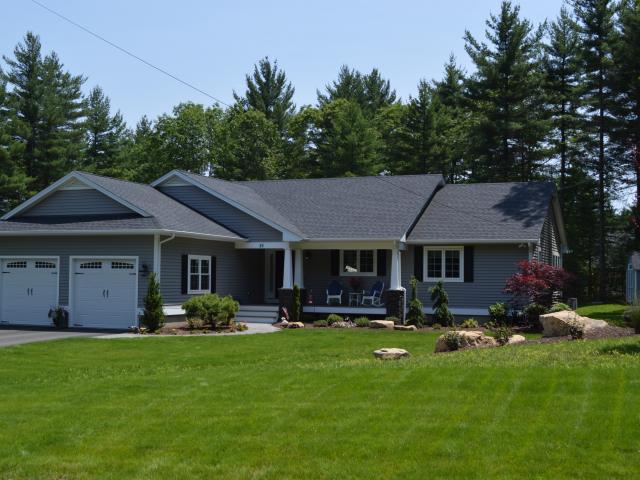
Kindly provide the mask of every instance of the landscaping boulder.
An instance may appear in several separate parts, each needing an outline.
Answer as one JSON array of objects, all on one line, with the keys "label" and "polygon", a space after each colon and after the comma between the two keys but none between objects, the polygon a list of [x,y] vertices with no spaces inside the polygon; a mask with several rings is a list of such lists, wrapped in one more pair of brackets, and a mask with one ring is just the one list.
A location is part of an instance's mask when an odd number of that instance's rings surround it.
[{"label": "landscaping boulder", "polygon": [[378,328],[382,329],[380,328],[394,329],[394,323],[393,321],[383,320],[373,320],[369,322],[369,327],[374,329]]},{"label": "landscaping boulder", "polygon": [[436,345],[435,353],[453,351],[464,348],[478,348],[497,347],[498,343],[495,338],[485,335],[480,331],[449,331],[438,338]]},{"label": "landscaping boulder", "polygon": [[543,337],[554,337],[570,335],[570,331],[572,324],[577,324],[583,327],[585,333],[594,330],[605,328],[608,326],[607,322],[602,320],[596,320],[578,315],[575,311],[566,310],[545,314],[540,316],[540,321],[543,327]]},{"label": "landscaping boulder", "polygon": [[393,360],[407,357],[411,356],[409,352],[403,349],[397,348],[384,348],[373,351],[374,355],[377,359],[387,360]]},{"label": "landscaping boulder", "polygon": [[289,322],[287,326],[287,328],[291,328],[293,329],[300,328],[304,328],[304,323],[300,322]]},{"label": "landscaping boulder", "polygon": [[417,331],[417,327],[414,325],[394,325],[394,330],[405,331]]},{"label": "landscaping boulder", "polygon": [[513,344],[517,344],[522,343],[526,341],[526,339],[524,336],[516,334],[509,337],[507,344],[509,345]]}]

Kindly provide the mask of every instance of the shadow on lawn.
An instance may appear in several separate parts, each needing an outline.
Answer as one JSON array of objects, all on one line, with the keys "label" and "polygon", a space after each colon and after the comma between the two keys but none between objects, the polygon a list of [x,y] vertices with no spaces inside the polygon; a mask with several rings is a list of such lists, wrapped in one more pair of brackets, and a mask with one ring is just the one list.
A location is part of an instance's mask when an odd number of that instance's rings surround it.
[{"label": "shadow on lawn", "polygon": [[603,347],[604,348],[599,349],[601,354],[609,354],[636,355],[640,355],[640,343],[636,342],[636,343],[623,344],[619,345]]}]

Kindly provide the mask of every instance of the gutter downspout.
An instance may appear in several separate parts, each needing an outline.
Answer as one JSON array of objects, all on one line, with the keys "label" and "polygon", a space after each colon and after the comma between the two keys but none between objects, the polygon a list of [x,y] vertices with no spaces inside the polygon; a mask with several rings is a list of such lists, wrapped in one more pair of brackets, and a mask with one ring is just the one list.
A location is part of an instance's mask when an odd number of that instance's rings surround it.
[{"label": "gutter downspout", "polygon": [[174,239],[175,239],[175,234],[171,234],[171,236],[163,240],[160,240],[160,235],[155,233],[154,238],[154,272],[159,283],[160,282],[161,266],[161,259],[162,245]]}]

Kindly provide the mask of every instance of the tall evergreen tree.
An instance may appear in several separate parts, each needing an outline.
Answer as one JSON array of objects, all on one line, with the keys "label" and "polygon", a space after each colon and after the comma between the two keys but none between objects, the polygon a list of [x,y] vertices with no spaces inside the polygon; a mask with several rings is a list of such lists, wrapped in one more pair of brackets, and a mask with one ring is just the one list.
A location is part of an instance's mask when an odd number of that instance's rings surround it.
[{"label": "tall evergreen tree", "polygon": [[42,58],[40,38],[30,32],[25,35],[23,43],[18,44],[14,51],[14,58],[2,57],[9,67],[3,77],[10,87],[7,103],[12,120],[10,127],[10,134],[20,146],[18,159],[28,177],[33,179],[31,187],[35,190],[43,189],[78,164],[82,149],[82,131],[80,121],[84,113],[84,103],[82,99],[81,87],[84,82],[83,76],[74,76],[64,70],[61,62],[54,52]]},{"label": "tall evergreen tree", "polygon": [[579,49],[579,42],[577,26],[569,11],[563,6],[559,16],[548,28],[549,40],[545,47],[544,65],[545,69],[545,89],[552,117],[552,129],[550,139],[554,146],[555,154],[559,155],[559,195],[563,204],[564,190],[568,185],[567,180],[568,170],[571,163],[576,161],[578,152],[575,138],[580,121],[578,83],[580,72],[578,59]]},{"label": "tall evergreen tree", "polygon": [[122,178],[143,183],[149,183],[163,174],[173,169],[164,152],[160,147],[161,142],[152,122],[144,115],[137,124],[130,141],[126,142],[122,149],[120,166]]},{"label": "tall evergreen tree", "polygon": [[322,106],[318,111],[314,127],[311,134],[311,139],[315,148],[313,152],[316,169],[313,176],[325,177],[370,175],[379,173],[381,166],[379,162],[379,136],[373,124],[364,114],[360,106],[355,102],[344,99],[338,99]]},{"label": "tall evergreen tree", "polygon": [[607,149],[612,126],[611,111],[613,103],[612,82],[612,46],[614,31],[614,3],[610,0],[574,0],[573,4],[579,27],[581,64],[583,72],[580,82],[582,102],[587,114],[584,126],[586,137],[585,148],[592,160],[591,165],[597,177],[598,217],[598,257],[599,291],[600,298],[607,298],[608,288],[606,262],[607,256],[607,210],[609,199],[607,188],[612,179],[612,174],[616,166]]},{"label": "tall evergreen tree", "polygon": [[243,98],[234,93],[235,99],[246,107],[252,108],[263,113],[267,119],[275,123],[280,132],[284,131],[287,121],[296,110],[292,100],[296,89],[287,80],[285,72],[279,68],[277,60],[272,63],[266,56],[255,66],[252,75],[246,75],[247,88]]},{"label": "tall evergreen tree", "polygon": [[635,204],[630,215],[635,231],[634,249],[640,249],[640,4],[635,0],[624,0],[621,5],[619,22],[620,30],[614,45],[613,55],[614,65],[614,91],[616,98],[614,105],[614,113],[617,119],[613,135],[616,147],[615,154],[624,160],[625,169],[632,172],[633,186],[635,190]]},{"label": "tall evergreen tree", "polygon": [[398,168],[397,173],[413,174],[422,173],[442,173],[433,171],[437,168],[432,164],[434,144],[434,124],[435,120],[434,103],[434,90],[431,84],[425,80],[421,80],[418,85],[418,91],[416,97],[410,97],[407,108],[406,121],[406,146],[407,150],[406,163]]},{"label": "tall evergreen tree", "polygon": [[545,137],[549,128],[542,93],[542,72],[540,59],[542,30],[534,28],[528,20],[520,18],[520,8],[504,0],[498,15],[490,15],[485,33],[488,43],[477,41],[468,30],[465,34],[466,49],[477,69],[469,80],[469,101],[476,118],[471,130],[472,140],[472,153],[476,158],[473,167],[473,179],[477,181],[512,180],[526,181],[536,178],[543,167],[542,162],[545,156]]},{"label": "tall evergreen tree", "polygon": [[109,175],[120,176],[120,165],[117,164],[127,133],[126,125],[119,111],[112,115],[110,109],[110,100],[98,85],[91,90],[87,99],[86,117],[84,123],[86,139],[86,146],[83,161],[84,167],[94,172]]},{"label": "tall evergreen tree", "polygon": [[12,141],[8,132],[10,120],[7,106],[6,83],[0,80],[0,215],[9,210],[25,199],[28,188],[28,178],[16,162],[14,156],[14,151],[15,145]]}]

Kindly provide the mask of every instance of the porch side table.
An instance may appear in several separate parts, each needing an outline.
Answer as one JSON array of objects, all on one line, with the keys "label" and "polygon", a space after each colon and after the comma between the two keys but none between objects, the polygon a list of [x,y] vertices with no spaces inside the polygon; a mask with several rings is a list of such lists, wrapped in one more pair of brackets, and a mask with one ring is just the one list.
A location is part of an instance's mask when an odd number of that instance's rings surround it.
[{"label": "porch side table", "polygon": [[348,301],[348,305],[351,306],[357,306],[359,305],[361,301],[362,293],[360,292],[350,292],[349,294]]}]

